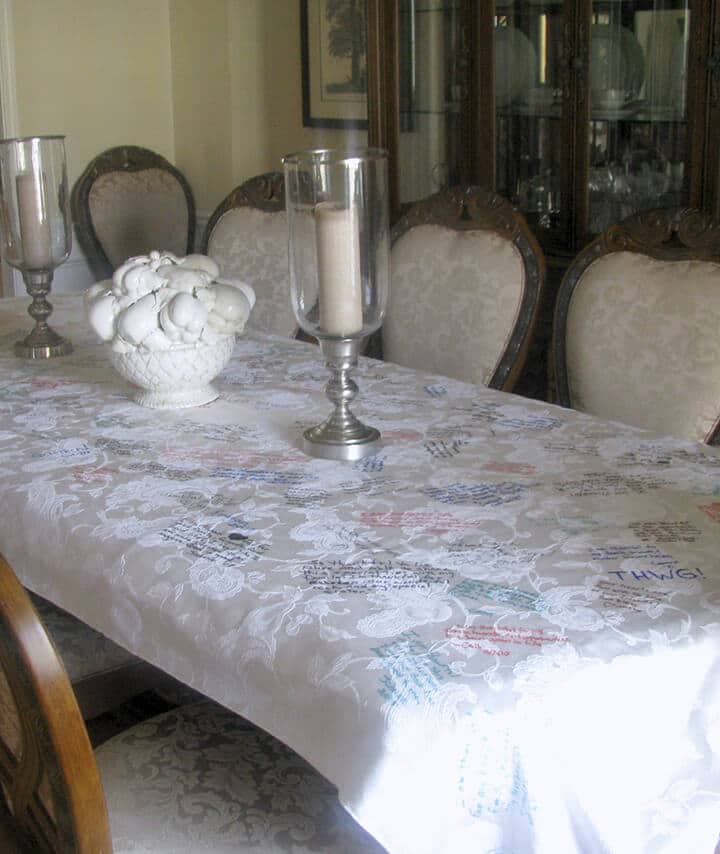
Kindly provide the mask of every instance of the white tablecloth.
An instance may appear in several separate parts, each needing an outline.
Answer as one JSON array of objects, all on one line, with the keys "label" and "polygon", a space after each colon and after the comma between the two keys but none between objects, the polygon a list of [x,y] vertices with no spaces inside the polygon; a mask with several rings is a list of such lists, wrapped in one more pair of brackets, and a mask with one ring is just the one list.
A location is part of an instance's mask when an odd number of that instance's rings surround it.
[{"label": "white tablecloth", "polygon": [[300,752],[338,786],[342,802],[391,852],[471,854],[713,852],[720,830],[720,461],[717,450],[669,439],[528,400],[367,360],[358,371],[358,414],[384,433],[381,452],[356,464],[312,460],[297,450],[300,429],[325,417],[330,408],[322,389],[328,376],[316,347],[278,338],[243,336],[220,379],[222,399],[201,408],[163,412],[138,407],[85,326],[78,297],[56,297],[52,321],[77,346],[72,356],[34,363],[14,358],[11,345],[30,324],[22,300],[0,302],[0,548],[25,583],[133,651],[262,726]]}]

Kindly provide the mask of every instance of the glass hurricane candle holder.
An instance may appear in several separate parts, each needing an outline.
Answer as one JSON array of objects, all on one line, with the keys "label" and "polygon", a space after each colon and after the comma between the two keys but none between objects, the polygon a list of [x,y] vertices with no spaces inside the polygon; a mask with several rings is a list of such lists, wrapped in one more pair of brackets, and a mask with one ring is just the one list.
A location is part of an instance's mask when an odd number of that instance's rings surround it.
[{"label": "glass hurricane candle holder", "polygon": [[68,258],[71,246],[71,224],[64,140],[64,136],[40,136],[34,137],[0,140],[0,231],[3,257],[8,264],[22,272],[27,291],[32,299],[28,312],[35,322],[35,326],[23,341],[17,342],[14,348],[16,355],[28,358],[47,358],[72,352],[72,344],[48,326],[47,320],[53,310],[47,299],[51,286],[54,270]]},{"label": "glass hurricane candle holder", "polygon": [[303,450],[311,456],[342,460],[356,460],[377,451],[380,431],[361,423],[349,408],[359,389],[349,373],[356,367],[362,340],[380,327],[386,308],[389,284],[389,221],[387,153],[378,149],[355,150],[317,150],[288,155],[283,159],[289,240],[289,261],[292,305],[299,325],[307,333],[317,338],[331,376],[324,390],[335,408],[324,422],[305,431],[303,435]]}]

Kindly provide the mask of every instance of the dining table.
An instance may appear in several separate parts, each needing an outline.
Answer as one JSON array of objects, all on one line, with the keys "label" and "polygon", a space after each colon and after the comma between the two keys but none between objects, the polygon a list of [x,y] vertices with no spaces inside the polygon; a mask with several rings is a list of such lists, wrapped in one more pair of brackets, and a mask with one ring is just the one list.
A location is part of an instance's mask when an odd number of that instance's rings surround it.
[{"label": "dining table", "polygon": [[0,299],[0,549],[26,587],[55,603],[143,659],[261,727],[302,755],[336,786],[343,806],[392,854],[638,854],[642,852],[713,853],[720,840],[720,450],[514,395],[364,357],[355,372],[360,391],[352,409],[383,434],[377,452],[353,463],[312,458],[300,451],[303,430],[329,414],[323,358],[314,344],[248,330],[238,337],[230,361],[216,380],[221,396],[205,406],[166,410],[139,406],[87,324],[81,293],[53,296],[52,325],[73,342],[73,354],[43,361],[14,356],[13,344],[28,329],[27,298]]}]

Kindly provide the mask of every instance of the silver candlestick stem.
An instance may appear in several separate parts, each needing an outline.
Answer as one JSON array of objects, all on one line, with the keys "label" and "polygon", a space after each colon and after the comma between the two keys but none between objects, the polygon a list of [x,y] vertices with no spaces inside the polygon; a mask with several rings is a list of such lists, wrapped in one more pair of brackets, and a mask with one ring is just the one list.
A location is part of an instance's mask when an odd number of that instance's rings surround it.
[{"label": "silver candlestick stem", "polygon": [[336,460],[353,461],[378,452],[380,435],[379,431],[360,422],[350,410],[349,405],[358,394],[358,386],[349,376],[350,372],[357,367],[360,339],[320,338],[320,347],[332,376],[325,387],[327,397],[334,405],[334,410],[324,422],[305,431],[303,435],[303,451],[310,456]]},{"label": "silver candlestick stem", "polygon": [[35,321],[35,326],[23,340],[15,343],[14,351],[17,356],[34,359],[40,359],[69,354],[72,350],[72,344],[52,329],[47,323],[47,319],[52,312],[52,307],[46,298],[50,290],[53,275],[52,271],[40,271],[36,272],[24,271],[23,276],[28,294],[32,297],[32,301],[27,311]]}]

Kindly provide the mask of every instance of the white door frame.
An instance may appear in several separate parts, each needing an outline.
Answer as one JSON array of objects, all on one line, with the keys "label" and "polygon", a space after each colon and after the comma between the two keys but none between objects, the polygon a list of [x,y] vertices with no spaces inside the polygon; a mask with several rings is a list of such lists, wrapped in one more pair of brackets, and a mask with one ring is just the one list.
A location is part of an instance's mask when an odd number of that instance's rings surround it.
[{"label": "white door frame", "polygon": [[[16,84],[12,0],[0,0],[0,131],[3,138],[16,137],[19,133],[19,120]],[[2,279],[5,284],[5,296],[24,293],[25,289],[21,274],[2,261]]]},{"label": "white door frame", "polygon": [[13,17],[12,12],[12,0],[0,0],[0,104],[2,116],[2,130],[4,138],[17,136],[19,124],[18,113],[15,70]]}]

